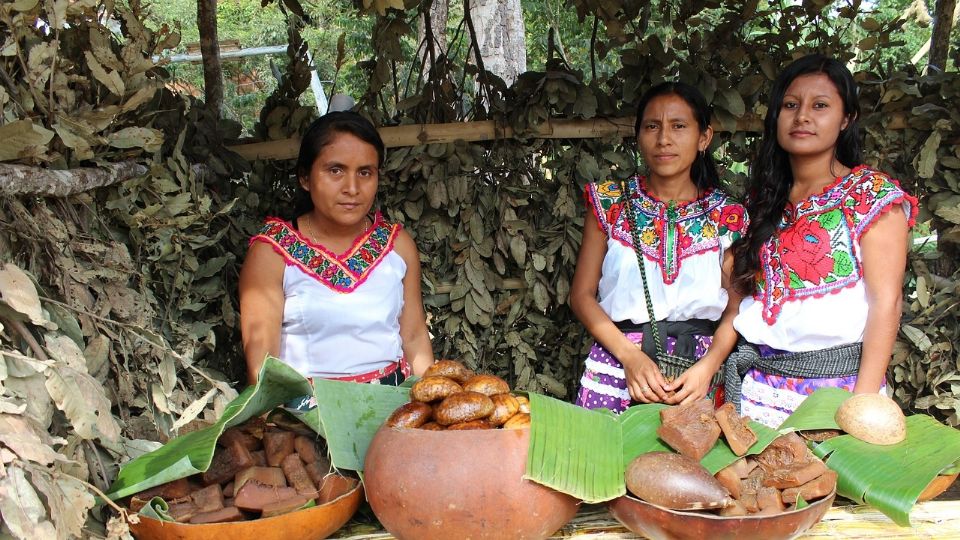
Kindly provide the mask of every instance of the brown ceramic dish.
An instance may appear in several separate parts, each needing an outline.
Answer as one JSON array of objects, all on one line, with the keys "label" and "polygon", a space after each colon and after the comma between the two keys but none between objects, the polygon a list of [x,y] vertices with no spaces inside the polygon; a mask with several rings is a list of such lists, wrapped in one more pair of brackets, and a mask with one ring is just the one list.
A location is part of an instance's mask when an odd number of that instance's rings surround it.
[{"label": "brown ceramic dish", "polygon": [[501,430],[443,431],[382,427],[371,442],[366,454],[364,480],[368,501],[384,528],[400,540],[447,540],[456,538],[517,540],[546,538],[559,529],[576,514],[580,501],[524,478],[530,429]]},{"label": "brown ceramic dish", "polygon": [[722,517],[706,512],[687,512],[671,510],[648,503],[627,495],[622,496],[608,503],[608,507],[612,515],[634,533],[655,540],[785,540],[796,538],[819,521],[831,506],[836,494],[836,491],[802,509],[766,516]]},{"label": "brown ceramic dish", "polygon": [[353,516],[362,500],[363,494],[363,487],[358,483],[349,491],[326,504],[278,516],[247,521],[211,524],[186,524],[161,521],[140,515],[139,523],[130,525],[131,533],[138,540],[319,540],[327,537],[340,528]]},{"label": "brown ceramic dish", "polygon": [[957,473],[950,475],[942,475],[935,477],[920,495],[918,498],[917,502],[923,502],[931,500],[938,496],[948,489],[958,477]]}]

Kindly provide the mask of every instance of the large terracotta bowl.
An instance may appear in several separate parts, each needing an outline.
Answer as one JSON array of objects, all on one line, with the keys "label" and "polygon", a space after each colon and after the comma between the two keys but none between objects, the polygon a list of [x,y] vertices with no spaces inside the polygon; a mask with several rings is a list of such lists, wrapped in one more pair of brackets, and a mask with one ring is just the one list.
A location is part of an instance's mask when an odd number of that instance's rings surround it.
[{"label": "large terracotta bowl", "polygon": [[366,452],[364,480],[367,499],[384,528],[400,540],[500,539],[513,540],[546,538],[560,528],[576,514],[579,503],[577,499],[523,478],[526,464],[529,429],[506,430],[438,431],[383,427],[376,434]]},{"label": "large terracotta bowl", "polygon": [[628,495],[621,496],[607,504],[612,515],[633,532],[653,540],[782,540],[796,538],[819,521],[831,506],[836,495],[835,491],[827,497],[817,501],[802,509],[769,516],[723,517],[703,512],[687,512],[672,510],[648,503]]},{"label": "large terracotta bowl", "polygon": [[138,540],[319,540],[327,537],[344,525],[354,514],[362,500],[363,494],[363,487],[358,483],[347,492],[326,504],[274,517],[239,522],[212,524],[186,524],[161,521],[139,515],[139,523],[130,525],[131,533]]},{"label": "large terracotta bowl", "polygon": [[923,502],[931,500],[935,498],[947,490],[954,482],[959,475],[956,473],[951,475],[940,475],[934,478],[921,494],[919,496],[917,502]]}]

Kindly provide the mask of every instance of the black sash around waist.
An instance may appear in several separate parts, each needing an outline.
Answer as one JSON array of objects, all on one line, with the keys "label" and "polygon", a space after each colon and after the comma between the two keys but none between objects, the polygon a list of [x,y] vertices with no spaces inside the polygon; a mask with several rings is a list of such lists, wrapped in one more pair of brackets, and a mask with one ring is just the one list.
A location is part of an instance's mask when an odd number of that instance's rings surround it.
[{"label": "black sash around waist", "polygon": [[[658,321],[658,328],[661,335],[661,339],[665,340],[667,336],[676,338],[676,343],[672,353],[674,355],[697,360],[696,350],[697,342],[694,336],[712,336],[717,328],[717,321],[702,319],[691,319],[686,321]],[[613,323],[623,332],[641,332],[643,336],[641,346],[641,350],[652,359],[657,359],[656,348],[651,329],[650,323],[638,324],[628,320]],[[663,346],[668,346],[664,341]]]}]

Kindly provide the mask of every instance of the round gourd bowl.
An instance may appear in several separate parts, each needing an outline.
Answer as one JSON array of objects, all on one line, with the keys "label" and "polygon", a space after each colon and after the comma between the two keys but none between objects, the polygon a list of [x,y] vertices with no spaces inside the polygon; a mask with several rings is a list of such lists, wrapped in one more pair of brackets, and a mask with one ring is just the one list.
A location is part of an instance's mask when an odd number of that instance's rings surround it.
[{"label": "round gourd bowl", "polygon": [[273,517],[246,521],[211,524],[190,524],[166,522],[139,515],[139,523],[130,525],[131,533],[138,540],[319,540],[327,537],[344,525],[355,513],[363,498],[363,487],[357,483],[345,493],[325,504]]},{"label": "round gourd bowl", "polygon": [[948,475],[939,475],[933,479],[919,496],[917,502],[923,502],[931,500],[940,495],[950,487],[958,477],[958,473]]},{"label": "round gourd bowl", "polygon": [[635,533],[654,540],[785,540],[795,538],[818,522],[831,506],[836,494],[836,491],[802,509],[766,516],[725,517],[703,512],[687,512],[668,509],[642,501],[629,495],[620,496],[607,504],[611,514],[626,527]]},{"label": "round gourd bowl", "polygon": [[367,498],[375,514],[385,529],[400,540],[447,540],[455,538],[520,540],[546,538],[567,523],[577,512],[579,500],[523,478],[526,464],[529,429],[498,429],[459,431],[434,431],[383,426],[374,436],[365,458],[364,481]]}]

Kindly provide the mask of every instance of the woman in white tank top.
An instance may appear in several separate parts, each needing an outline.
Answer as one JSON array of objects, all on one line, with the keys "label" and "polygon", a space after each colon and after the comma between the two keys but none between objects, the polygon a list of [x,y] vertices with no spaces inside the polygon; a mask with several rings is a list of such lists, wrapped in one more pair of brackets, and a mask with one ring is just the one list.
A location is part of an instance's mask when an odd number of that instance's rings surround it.
[{"label": "woman in white tank top", "polygon": [[384,160],[384,145],[373,124],[354,112],[331,112],[314,122],[303,137],[296,169],[301,193],[293,223],[270,217],[252,239],[240,276],[241,327],[249,384],[255,383],[266,355],[274,355],[306,376],[366,382],[398,383],[411,373],[420,374],[434,361],[421,298],[419,254],[411,237],[399,224],[387,223],[379,212],[371,213],[377,190],[379,169]]}]

